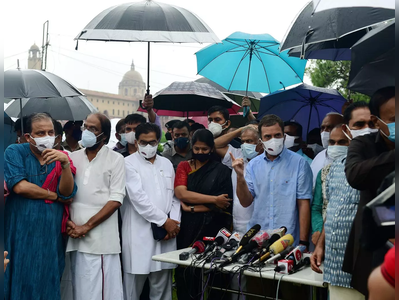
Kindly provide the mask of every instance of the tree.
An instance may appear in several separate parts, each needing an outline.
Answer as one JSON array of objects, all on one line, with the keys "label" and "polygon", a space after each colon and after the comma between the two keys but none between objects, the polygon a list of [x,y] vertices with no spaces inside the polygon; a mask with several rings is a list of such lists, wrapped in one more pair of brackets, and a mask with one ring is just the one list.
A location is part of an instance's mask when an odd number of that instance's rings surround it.
[{"label": "tree", "polygon": [[309,75],[313,85],[318,87],[331,88],[335,88],[347,99],[349,98],[355,101],[369,101],[369,96],[365,95],[359,93],[351,92],[347,89],[347,85],[349,80],[349,74],[351,65],[351,61],[340,61],[318,60],[310,60],[310,65],[306,70],[306,74]]}]

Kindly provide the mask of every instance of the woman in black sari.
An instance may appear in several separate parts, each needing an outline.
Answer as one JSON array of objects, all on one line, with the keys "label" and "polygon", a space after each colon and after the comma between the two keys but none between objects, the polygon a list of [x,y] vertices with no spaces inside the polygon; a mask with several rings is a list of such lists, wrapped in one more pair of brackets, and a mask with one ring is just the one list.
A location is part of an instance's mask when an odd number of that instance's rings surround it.
[{"label": "woman in black sari", "polygon": [[[193,159],[189,161],[180,163],[176,171],[175,184],[175,196],[181,200],[182,206],[181,229],[177,237],[177,248],[180,249],[191,246],[195,241],[200,240],[205,236],[212,237],[216,236],[219,230],[224,227],[230,230],[232,225],[232,202],[231,202],[233,191],[231,179],[231,170],[222,164],[212,159],[214,150],[214,141],[212,133],[205,129],[195,131],[192,142]],[[198,279],[191,276],[192,272],[184,272],[185,268],[179,267],[176,271],[177,292],[179,300],[200,299],[200,291],[197,286],[202,284]],[[207,299],[217,298],[221,299],[217,292],[212,292],[212,298]],[[191,287],[188,287],[187,282],[192,282]]]}]

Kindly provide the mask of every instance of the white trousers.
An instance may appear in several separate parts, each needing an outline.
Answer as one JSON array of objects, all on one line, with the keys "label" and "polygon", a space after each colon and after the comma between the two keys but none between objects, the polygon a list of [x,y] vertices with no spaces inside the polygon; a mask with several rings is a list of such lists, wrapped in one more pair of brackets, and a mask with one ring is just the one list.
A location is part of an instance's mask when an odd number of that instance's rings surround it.
[{"label": "white trousers", "polygon": [[124,300],[139,300],[144,285],[147,278],[149,279],[150,293],[150,300],[172,300],[172,270],[163,270],[161,271],[155,272],[148,274],[143,275],[139,274],[132,274],[124,272],[123,284],[124,296]]},{"label": "white trousers", "polygon": [[329,299],[332,300],[365,300],[365,296],[356,290],[354,289],[347,288],[336,286],[329,285]]},{"label": "white trousers", "polygon": [[98,255],[83,253],[74,250],[70,255],[72,275],[73,293],[74,300],[123,300],[123,292],[120,259],[118,254],[114,254]]},{"label": "white trousers", "polygon": [[65,253],[65,267],[61,281],[60,289],[61,293],[61,300],[74,300],[73,297],[72,279],[72,275],[70,259],[70,252]]}]

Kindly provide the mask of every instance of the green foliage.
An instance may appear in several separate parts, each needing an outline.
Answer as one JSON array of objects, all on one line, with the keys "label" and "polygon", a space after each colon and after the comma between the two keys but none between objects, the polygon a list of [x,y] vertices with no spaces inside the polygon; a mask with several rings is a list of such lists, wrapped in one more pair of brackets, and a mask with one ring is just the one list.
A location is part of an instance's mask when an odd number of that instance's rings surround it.
[{"label": "green foliage", "polygon": [[351,63],[350,61],[339,61],[317,60],[310,60],[310,64],[308,68],[306,68],[306,73],[310,78],[314,86],[328,88],[334,88],[338,90],[346,99],[350,98],[356,101],[364,101],[368,102],[370,98],[366,95],[358,93],[350,92],[347,88]]}]

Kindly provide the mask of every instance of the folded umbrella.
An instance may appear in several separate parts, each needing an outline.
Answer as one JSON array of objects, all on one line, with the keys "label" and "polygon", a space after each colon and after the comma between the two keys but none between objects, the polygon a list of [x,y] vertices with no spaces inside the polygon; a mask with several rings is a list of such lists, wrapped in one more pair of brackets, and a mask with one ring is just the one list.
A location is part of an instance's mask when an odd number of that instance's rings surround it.
[{"label": "folded umbrella", "polygon": [[356,43],[352,48],[352,57],[351,70],[349,76],[348,88],[353,91],[359,92],[370,96],[374,94],[378,89],[395,85],[395,22],[388,22],[372,30]]}]

